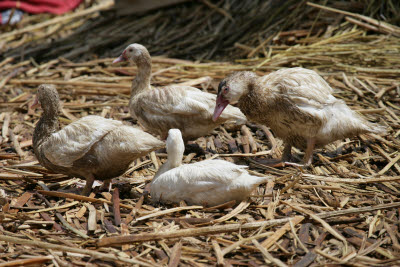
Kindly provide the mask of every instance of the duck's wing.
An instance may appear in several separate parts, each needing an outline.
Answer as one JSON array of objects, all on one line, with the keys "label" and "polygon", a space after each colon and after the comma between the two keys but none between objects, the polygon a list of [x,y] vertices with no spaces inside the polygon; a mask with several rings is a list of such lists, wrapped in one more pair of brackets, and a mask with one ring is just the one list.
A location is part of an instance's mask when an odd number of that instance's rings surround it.
[{"label": "duck's wing", "polygon": [[[176,106],[177,110],[196,109],[200,112],[201,111],[203,116],[207,119],[211,120],[213,115],[216,103],[216,99],[217,95],[210,93],[204,92],[196,88],[190,87],[184,87],[187,93],[187,94],[184,100],[180,105]],[[229,104],[219,118],[220,123],[227,120],[234,120],[241,124],[246,123],[247,120],[245,115],[240,111],[240,109],[235,107]]]},{"label": "duck's wing", "polygon": [[300,106],[306,105],[318,107],[322,105],[331,103],[334,98],[332,95],[333,90],[325,80],[318,74],[312,70],[301,68],[290,68],[288,69],[282,69],[260,78],[265,87],[270,89],[273,94],[280,95],[288,98],[292,101]]},{"label": "duck's wing", "polygon": [[148,113],[156,115],[162,115],[175,114],[187,116],[197,115],[196,116],[207,114],[209,111],[209,106],[212,101],[212,95],[195,88],[187,86],[168,86],[170,87],[157,88],[153,90],[146,91],[145,96],[138,98],[137,103]]},{"label": "duck's wing", "polygon": [[124,125],[119,121],[108,119],[98,116],[87,116],[70,124],[59,131],[51,135],[42,146],[46,158],[55,165],[66,167],[72,167],[74,162],[86,154],[96,142],[100,141],[104,136],[117,127]]},{"label": "duck's wing", "polygon": [[148,133],[136,127],[125,125],[115,128],[111,133],[110,131],[110,136],[113,141],[112,146],[120,146],[121,150],[126,151],[140,153],[144,153],[152,151],[165,146],[165,143]]},{"label": "duck's wing", "polygon": [[309,127],[319,126],[322,122],[327,120],[327,110],[332,106],[339,101],[332,94],[333,90],[325,80],[314,71],[302,68],[291,68],[289,69],[282,69],[260,78],[264,88],[268,88],[271,95],[275,103],[279,103],[281,110],[285,110],[287,116],[291,118],[291,124],[298,132],[310,131]]},{"label": "duck's wing", "polygon": [[216,99],[216,95],[210,93],[204,92],[196,88],[185,86],[187,87],[183,87],[186,93],[185,97],[181,101],[180,105],[176,106],[176,112],[187,112],[188,110],[201,111],[205,116],[210,117],[210,113],[212,116],[213,107],[214,109]]},{"label": "duck's wing", "polygon": [[[188,86],[170,86],[163,88],[158,88],[154,90],[150,90],[145,93],[149,94],[139,99],[140,106],[147,115],[160,116],[171,115],[197,117],[206,120],[211,120],[215,106],[216,100],[216,95],[202,91],[196,88]],[[245,116],[241,113],[239,109],[231,106],[228,106],[226,114],[221,118],[224,120],[231,119],[246,120]]]}]

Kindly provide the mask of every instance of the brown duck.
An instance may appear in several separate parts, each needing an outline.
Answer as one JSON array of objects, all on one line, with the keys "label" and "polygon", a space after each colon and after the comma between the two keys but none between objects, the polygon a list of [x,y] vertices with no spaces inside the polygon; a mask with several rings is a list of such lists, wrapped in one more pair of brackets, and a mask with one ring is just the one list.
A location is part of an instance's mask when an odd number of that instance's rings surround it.
[{"label": "brown duck", "polygon": [[212,119],[213,111],[216,99],[216,95],[205,92],[193,87],[172,85],[172,86],[152,88],[150,83],[151,75],[151,58],[147,49],[143,46],[139,44],[130,44],[123,52],[113,63],[125,61],[129,61],[136,64],[138,68],[138,73],[133,81],[131,89],[131,98],[129,104],[131,115],[137,119],[145,129],[154,134],[159,134],[163,140],[167,138],[169,129],[178,128],[181,132],[185,142],[207,135],[214,129],[223,123],[228,122],[236,122],[240,124],[246,123],[246,118],[238,108],[228,105],[224,114],[214,121]]},{"label": "brown duck", "polygon": [[290,160],[292,146],[305,149],[304,164],[309,166],[312,162],[313,148],[323,146],[336,140],[354,136],[365,133],[385,133],[384,127],[369,122],[347,106],[344,101],[335,98],[332,94],[333,90],[322,77],[312,70],[301,68],[288,68],[276,71],[261,77],[252,72],[236,72],[230,75],[220,82],[213,119],[218,119],[227,104],[236,104],[247,117],[251,121],[269,126],[278,138],[284,139],[285,145],[282,159],[284,162]]},{"label": "brown duck", "polygon": [[73,177],[78,177],[86,180],[86,185],[81,193],[86,196],[90,193],[94,180],[104,180],[107,184],[113,178],[123,174],[134,160],[147,154],[152,151],[165,146],[163,142],[137,128],[125,125],[122,122],[97,116],[86,116],[70,124],[62,129],[59,126],[58,115],[60,103],[58,92],[53,85],[40,85],[37,94],[34,105],[40,104],[43,109],[43,114],[35,128],[33,138],[33,144],[34,152],[40,163],[45,167],[55,172],[66,174]]}]

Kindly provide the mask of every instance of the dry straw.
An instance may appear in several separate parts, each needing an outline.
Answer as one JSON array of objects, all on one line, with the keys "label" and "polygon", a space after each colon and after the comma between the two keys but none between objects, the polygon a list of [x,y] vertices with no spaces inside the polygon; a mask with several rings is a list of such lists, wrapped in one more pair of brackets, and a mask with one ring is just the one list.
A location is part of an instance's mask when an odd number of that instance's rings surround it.
[{"label": "dry straw", "polygon": [[[65,266],[69,264],[129,264],[151,266],[187,266],[221,265],[259,266],[268,264],[301,266],[334,264],[360,266],[399,265],[400,152],[400,111],[400,43],[398,26],[377,20],[380,13],[395,23],[395,1],[388,1],[383,14],[379,1],[369,1],[367,5],[353,1],[349,11],[338,2],[328,7],[296,1],[289,1],[281,7],[260,4],[255,1],[224,1],[221,5],[203,1],[163,9],[132,18],[124,17],[117,19],[108,13],[97,13],[108,6],[107,2],[80,9],[75,13],[45,21],[48,15],[26,16],[32,26],[0,34],[3,53],[0,62],[0,125],[1,129],[0,148],[0,266],[27,264],[50,264],[54,266]],[[152,51],[177,56],[211,58],[234,55],[235,62],[199,62],[154,56],[152,83],[157,86],[185,83],[213,93],[220,79],[234,70],[253,70],[262,75],[283,67],[301,66],[317,70],[335,90],[335,95],[371,121],[385,125],[389,131],[388,136],[365,135],[335,142],[316,152],[313,165],[307,169],[286,168],[274,169],[263,165],[263,159],[280,157],[283,145],[267,128],[250,124],[240,128],[227,125],[196,141],[203,148],[214,153],[203,156],[187,155],[184,161],[191,162],[218,157],[249,166],[252,174],[272,177],[267,185],[259,187],[254,197],[241,203],[227,203],[218,207],[158,205],[149,199],[146,185],[166,158],[163,152],[141,158],[120,178],[114,180],[113,191],[85,197],[63,191],[82,186],[82,181],[52,173],[39,165],[32,153],[32,131],[41,114],[29,108],[38,84],[45,83],[56,84],[63,102],[60,119],[62,126],[91,113],[132,123],[127,109],[131,76],[137,72],[136,67],[111,65],[112,57],[118,56],[126,43],[143,40],[150,35],[140,35],[143,27],[160,42],[146,43]],[[230,28],[238,13],[238,8],[247,8],[254,17],[253,21],[236,25],[237,34]],[[187,28],[177,30],[184,18],[176,18],[176,24],[167,15],[187,11]],[[256,4],[261,13],[274,10],[269,21],[259,26],[260,18],[256,16]],[[81,37],[90,32],[94,35],[92,43]],[[195,26],[202,33],[193,39]],[[52,43],[46,41],[51,34],[56,40]],[[110,57],[93,58],[93,53]]]}]

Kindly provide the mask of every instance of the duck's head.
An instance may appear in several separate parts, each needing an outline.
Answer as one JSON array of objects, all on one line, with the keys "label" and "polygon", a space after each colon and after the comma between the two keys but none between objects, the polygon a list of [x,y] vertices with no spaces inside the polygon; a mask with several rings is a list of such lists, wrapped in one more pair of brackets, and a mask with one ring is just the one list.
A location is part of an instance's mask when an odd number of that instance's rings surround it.
[{"label": "duck's head", "polygon": [[38,88],[37,94],[35,99],[31,107],[31,108],[42,107],[45,113],[49,112],[51,113],[52,112],[56,113],[58,112],[59,104],[59,95],[54,85],[48,84],[41,84]]},{"label": "duck's head", "polygon": [[168,137],[166,141],[166,148],[168,155],[172,155],[170,154],[177,155],[183,155],[185,148],[184,143],[182,137],[181,131],[178,129],[170,129],[168,132]]},{"label": "duck's head", "polygon": [[241,71],[239,72],[235,72],[231,74],[224,79],[219,83],[217,96],[216,105],[213,116],[213,120],[216,121],[228,104],[233,104],[237,103],[242,96],[248,93],[250,84],[251,84],[252,80],[257,75],[252,72],[246,71]]},{"label": "duck's head", "polygon": [[118,58],[113,61],[113,65],[115,63],[127,61],[131,61],[135,63],[137,63],[144,59],[149,59],[150,55],[147,49],[142,45],[134,43],[135,44],[130,44],[122,53]]}]

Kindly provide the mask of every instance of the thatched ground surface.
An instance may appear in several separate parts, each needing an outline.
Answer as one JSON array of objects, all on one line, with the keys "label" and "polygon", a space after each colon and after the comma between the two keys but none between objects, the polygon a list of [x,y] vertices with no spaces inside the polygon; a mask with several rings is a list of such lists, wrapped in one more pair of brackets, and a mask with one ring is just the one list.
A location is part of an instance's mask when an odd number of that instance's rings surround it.
[{"label": "thatched ground surface", "polygon": [[[247,38],[232,37],[234,41],[228,42],[225,35],[214,34],[209,44],[194,41],[190,25],[179,40],[173,40],[174,26],[185,21],[168,21],[167,13],[190,11],[186,23],[197,16],[210,24],[201,31],[207,37],[207,28],[217,28],[212,16],[204,18],[207,11],[226,19],[235,18],[234,0],[220,6],[203,3],[185,4],[148,13],[142,16],[115,18],[109,13],[98,16],[98,5],[80,8],[77,12],[58,17],[55,23],[46,19],[48,15],[28,16],[21,25],[31,25],[31,29],[5,29],[0,35],[2,54],[0,61],[0,122],[1,127],[0,148],[0,267],[29,263],[58,266],[81,265],[95,265],[198,266],[214,265],[255,266],[271,264],[277,265],[314,266],[328,264],[363,266],[384,266],[399,265],[400,175],[399,155],[400,113],[400,28],[380,23],[372,18],[382,15],[398,23],[389,6],[386,13],[374,11],[353,2],[353,9],[370,17],[343,13],[290,3],[290,9],[303,14],[298,22],[290,16],[285,30],[263,25],[236,30],[248,33]],[[254,175],[266,175],[271,178],[267,184],[260,186],[248,202],[228,203],[220,208],[181,205],[177,206],[153,203],[146,193],[146,186],[167,156],[162,153],[154,153],[137,161],[125,175],[114,180],[112,192],[93,194],[88,198],[60,191],[82,186],[84,181],[49,172],[38,164],[31,148],[32,131],[42,111],[29,109],[38,84],[51,83],[56,85],[64,103],[59,122],[64,125],[89,114],[95,114],[124,121],[128,124],[135,123],[128,114],[129,88],[137,67],[111,65],[112,59],[118,56],[125,45],[135,41],[145,43],[154,55],[166,54],[184,59],[153,57],[153,84],[157,86],[185,83],[214,93],[219,80],[234,70],[253,70],[262,75],[283,67],[300,66],[317,70],[335,90],[335,95],[371,121],[387,126],[388,136],[365,135],[339,141],[315,152],[313,165],[306,169],[291,168],[275,169],[262,166],[263,159],[280,157],[283,144],[267,128],[250,124],[244,127],[222,127],[195,142],[210,152],[204,156],[186,155],[185,163],[217,157],[249,166]],[[235,62],[226,63],[213,61],[199,63],[189,59],[218,58],[218,54],[227,61],[237,58]],[[134,34],[133,25],[139,28],[150,26],[149,37]],[[115,37],[112,41],[99,44],[94,37],[107,41],[97,30]],[[229,33],[228,24],[221,23],[221,32]],[[165,37],[165,41],[156,42],[158,28],[158,38]],[[92,33],[93,42],[89,41],[88,31]],[[302,150],[293,153],[301,158]],[[272,17],[270,25],[279,22]],[[172,45],[186,40],[188,44]]]}]

